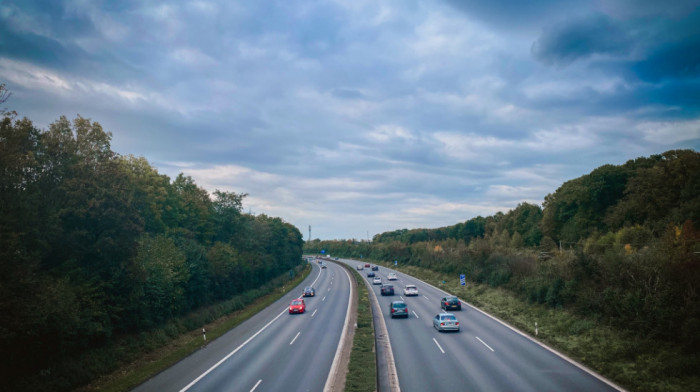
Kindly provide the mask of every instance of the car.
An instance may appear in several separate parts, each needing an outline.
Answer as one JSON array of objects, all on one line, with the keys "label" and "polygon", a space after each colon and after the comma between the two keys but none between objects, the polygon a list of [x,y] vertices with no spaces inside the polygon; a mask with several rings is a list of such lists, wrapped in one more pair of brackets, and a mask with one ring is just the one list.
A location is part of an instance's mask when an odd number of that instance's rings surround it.
[{"label": "car", "polygon": [[370,266],[370,264],[369,263],[365,263],[364,267],[365,266],[367,268],[371,267]]},{"label": "car", "polygon": [[433,319],[433,325],[439,332],[446,331],[460,331],[460,325],[458,320],[454,314],[450,313],[441,313],[436,315]]},{"label": "car", "polygon": [[378,271],[379,269],[380,268],[376,265],[374,265],[370,268],[374,271]]},{"label": "car", "polygon": [[363,265],[361,264],[360,264],[355,268],[359,271],[360,271],[364,269]]},{"label": "car", "polygon": [[417,296],[418,294],[418,290],[416,286],[414,285],[409,285],[406,285],[403,291],[405,296]]},{"label": "car", "polygon": [[383,284],[380,289],[381,295],[389,295],[393,296],[394,294],[394,286],[390,284]]},{"label": "car", "polygon": [[322,269],[326,269],[327,267],[326,263],[322,263],[321,266]]},{"label": "car", "polygon": [[392,301],[390,305],[390,312],[391,318],[400,317],[404,317],[408,318],[409,314],[408,313],[408,308],[405,302],[403,301]]},{"label": "car", "polygon": [[368,272],[367,273],[367,277],[375,277],[375,276],[374,272],[370,271]]},{"label": "car", "polygon": [[315,295],[315,289],[312,287],[305,287],[303,291],[303,297],[314,297]]},{"label": "car", "polygon": [[339,257],[334,257],[334,260],[338,261],[339,259]]},{"label": "car", "polygon": [[298,298],[293,300],[292,300],[289,307],[289,312],[290,314],[299,313],[304,313],[305,311],[305,303],[303,299],[302,298]]},{"label": "car", "polygon": [[390,273],[387,275],[387,279],[390,280],[396,280],[398,279],[396,273]]},{"label": "car", "polygon": [[455,296],[446,296],[441,299],[441,308],[444,310],[461,310],[461,301]]},{"label": "car", "polygon": [[379,277],[374,277],[373,282],[374,285],[381,285],[382,283],[382,279]]}]

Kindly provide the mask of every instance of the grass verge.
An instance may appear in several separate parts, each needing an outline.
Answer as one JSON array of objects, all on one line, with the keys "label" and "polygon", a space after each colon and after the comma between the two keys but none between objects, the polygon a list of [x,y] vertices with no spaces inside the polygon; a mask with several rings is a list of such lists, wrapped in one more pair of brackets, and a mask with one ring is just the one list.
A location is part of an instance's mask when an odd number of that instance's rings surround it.
[{"label": "grass verge", "polygon": [[[460,285],[458,277],[412,266],[396,266],[380,262],[378,264],[401,271],[431,284],[459,297],[486,312],[501,319],[538,340],[574,359],[627,389],[634,391],[700,391],[700,377],[696,371],[700,366],[700,353],[684,353],[672,343],[652,339],[614,328],[601,321],[572,314],[564,310],[526,302],[507,290],[469,282],[464,286]],[[535,321],[539,332],[535,338]]]},{"label": "grass verge", "polygon": [[345,387],[345,392],[367,392],[376,391],[377,387],[377,375],[374,330],[372,319],[372,312],[369,298],[369,294],[359,274],[353,270],[353,275],[356,283],[358,299],[357,316],[357,326],[355,332],[347,377]]},{"label": "grass verge", "polygon": [[[203,346],[203,339],[200,327],[175,337],[163,345],[148,352],[145,352],[129,364],[106,376],[101,377],[88,385],[78,389],[79,392],[99,391],[114,392],[128,391],[167,368],[178,362]],[[276,301],[303,281],[310,273],[312,269],[309,264],[294,279],[280,282],[282,287],[278,286],[268,294],[253,300],[241,309],[233,312],[204,325],[208,342],[214,340]],[[241,301],[235,298],[229,301]]]}]

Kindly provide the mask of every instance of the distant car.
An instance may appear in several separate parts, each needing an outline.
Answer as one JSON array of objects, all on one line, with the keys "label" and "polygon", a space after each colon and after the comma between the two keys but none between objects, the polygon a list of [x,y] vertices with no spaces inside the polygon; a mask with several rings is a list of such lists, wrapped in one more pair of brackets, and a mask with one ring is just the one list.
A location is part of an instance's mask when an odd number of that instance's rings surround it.
[{"label": "distant car", "polygon": [[358,264],[360,265],[357,265],[356,269],[359,271],[363,270],[364,268],[362,264]]},{"label": "distant car", "polygon": [[458,320],[454,314],[448,313],[441,313],[436,315],[433,319],[433,325],[439,332],[446,331],[460,331],[460,325]]},{"label": "distant car", "polygon": [[315,289],[312,287],[306,287],[303,292],[303,297],[314,297],[315,295]]},{"label": "distant car", "polygon": [[374,277],[373,282],[374,285],[381,285],[382,283],[382,279],[379,277]]},{"label": "distant car", "polygon": [[404,317],[408,318],[409,314],[408,313],[408,308],[405,302],[401,301],[392,301],[390,305],[390,312],[391,318],[400,317]]},{"label": "distant car", "polygon": [[371,267],[370,266],[370,264],[369,263],[365,263],[364,267],[365,266],[367,268]]},{"label": "distant car", "polygon": [[302,298],[298,298],[293,300],[292,300],[289,307],[289,312],[290,314],[299,313],[304,313],[305,311],[305,303],[303,299]]},{"label": "distant car", "polygon": [[375,277],[375,273],[371,271],[367,272],[367,277]]},{"label": "distant car", "polygon": [[445,310],[461,310],[461,301],[455,296],[446,296],[448,297],[443,297],[441,300],[441,308]]},{"label": "distant car", "polygon": [[321,266],[322,269],[326,269],[327,267],[326,263],[322,263]]},{"label": "distant car", "polygon": [[418,290],[416,286],[414,285],[406,285],[403,291],[405,296],[417,296],[418,294]]},{"label": "distant car", "polygon": [[379,269],[380,268],[376,265],[374,265],[370,268],[374,271],[378,271]]},{"label": "distant car", "polygon": [[380,292],[381,290],[381,295],[389,295],[393,296],[394,294],[394,286],[390,284],[383,284],[381,287]]},{"label": "distant car", "polygon": [[396,273],[390,273],[387,275],[387,279],[390,280],[396,280],[398,279]]},{"label": "distant car", "polygon": [[339,259],[339,257],[335,257],[334,260],[338,261]]}]

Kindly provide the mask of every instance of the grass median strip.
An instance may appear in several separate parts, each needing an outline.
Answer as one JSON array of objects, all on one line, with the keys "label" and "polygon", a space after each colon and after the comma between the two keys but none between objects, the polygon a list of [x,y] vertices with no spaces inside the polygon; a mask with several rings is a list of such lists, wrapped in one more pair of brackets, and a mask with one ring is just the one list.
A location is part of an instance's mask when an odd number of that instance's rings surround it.
[{"label": "grass median strip", "polygon": [[[173,339],[163,346],[143,355],[109,375],[105,376],[78,390],[82,392],[95,391],[118,392],[130,390],[143,382],[186,357],[203,346],[204,342],[202,335],[201,327]],[[310,273],[312,269],[308,264],[298,276],[290,281],[283,283],[282,287],[277,287],[269,294],[262,296],[240,310],[219,318],[212,322],[205,325],[207,341],[210,342],[251,317],[283,296],[304,280]]]},{"label": "grass median strip", "polygon": [[375,391],[377,387],[376,359],[375,346],[374,328],[372,320],[372,312],[368,292],[361,277],[357,272],[353,271],[357,287],[358,303],[357,327],[355,331],[352,350],[350,358],[348,375],[346,379],[345,392],[360,392]]}]

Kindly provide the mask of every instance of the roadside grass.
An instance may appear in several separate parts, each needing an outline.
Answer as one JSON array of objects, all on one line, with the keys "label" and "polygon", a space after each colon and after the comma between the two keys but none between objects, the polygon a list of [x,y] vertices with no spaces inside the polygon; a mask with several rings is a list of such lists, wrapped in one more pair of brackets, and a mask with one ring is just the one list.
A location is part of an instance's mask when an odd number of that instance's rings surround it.
[{"label": "roadside grass", "polygon": [[[614,328],[601,321],[572,314],[564,310],[538,304],[532,304],[522,300],[506,290],[468,281],[466,286],[460,285],[458,276],[448,275],[413,266],[395,266],[391,263],[378,263],[416,277],[452,294],[488,313],[504,321],[613,381],[622,387],[632,391],[700,391],[700,353],[685,353],[671,343],[652,339]],[[537,336],[535,336],[535,322],[537,322]]]},{"label": "roadside grass", "polygon": [[348,372],[346,379],[345,392],[369,392],[377,390],[377,375],[374,330],[372,319],[372,312],[369,298],[369,294],[363,282],[362,278],[357,272],[353,270],[353,275],[356,283],[358,299],[357,316],[357,326],[354,337]]},{"label": "roadside grass", "polygon": [[[261,288],[271,290],[269,294],[260,296],[260,289],[254,290],[233,298],[223,304],[214,305],[196,313],[218,313],[229,308],[240,309],[221,316],[212,321],[185,333],[163,341],[163,335],[168,335],[167,326],[162,329],[143,335],[139,340],[143,350],[140,354],[134,353],[136,359],[108,375],[104,376],[76,390],[82,392],[96,391],[117,392],[130,390],[191,354],[204,346],[204,340],[202,334],[202,326],[206,329],[207,342],[210,342],[251,317],[283,296],[294,288],[308,276],[312,269],[310,265],[306,265],[300,274],[291,280],[277,280],[268,287]],[[120,350],[135,349],[134,347],[116,347]]]}]

